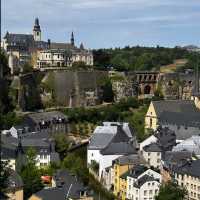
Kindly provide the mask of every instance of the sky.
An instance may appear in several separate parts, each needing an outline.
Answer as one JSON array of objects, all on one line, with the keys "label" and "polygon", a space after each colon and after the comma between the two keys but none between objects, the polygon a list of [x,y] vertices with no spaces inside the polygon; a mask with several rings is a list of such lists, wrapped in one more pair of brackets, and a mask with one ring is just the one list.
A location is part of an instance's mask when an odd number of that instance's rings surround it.
[{"label": "sky", "polygon": [[131,46],[156,46],[156,45],[173,47],[174,46],[182,46],[192,44],[200,46],[200,0],[2,0],[2,29],[3,35],[8,31],[11,33],[32,33],[35,16],[39,18],[42,31],[42,39],[46,41],[48,38],[55,42],[69,42],[71,32],[74,31],[76,44],[78,45],[82,42],[87,48],[105,48]]}]

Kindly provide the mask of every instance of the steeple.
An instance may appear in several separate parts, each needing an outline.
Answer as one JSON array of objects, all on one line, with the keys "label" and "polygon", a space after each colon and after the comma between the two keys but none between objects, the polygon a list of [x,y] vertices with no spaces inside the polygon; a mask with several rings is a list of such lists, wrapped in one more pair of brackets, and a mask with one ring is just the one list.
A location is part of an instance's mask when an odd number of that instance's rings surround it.
[{"label": "steeple", "polygon": [[72,31],[71,36],[71,45],[74,46],[75,45],[74,34]]},{"label": "steeple", "polygon": [[41,30],[39,22],[39,20],[37,17],[35,20],[34,29],[33,27],[33,32],[34,40],[37,41],[41,41]]}]

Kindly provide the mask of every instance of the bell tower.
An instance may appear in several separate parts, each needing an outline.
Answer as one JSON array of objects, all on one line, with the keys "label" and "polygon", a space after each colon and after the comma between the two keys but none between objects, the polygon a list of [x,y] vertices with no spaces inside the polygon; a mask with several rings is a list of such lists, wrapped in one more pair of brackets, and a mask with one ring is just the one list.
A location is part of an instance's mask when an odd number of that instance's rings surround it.
[{"label": "bell tower", "polygon": [[33,32],[34,40],[37,41],[41,41],[41,30],[39,22],[39,20],[37,17],[35,20],[34,29],[33,27]]}]

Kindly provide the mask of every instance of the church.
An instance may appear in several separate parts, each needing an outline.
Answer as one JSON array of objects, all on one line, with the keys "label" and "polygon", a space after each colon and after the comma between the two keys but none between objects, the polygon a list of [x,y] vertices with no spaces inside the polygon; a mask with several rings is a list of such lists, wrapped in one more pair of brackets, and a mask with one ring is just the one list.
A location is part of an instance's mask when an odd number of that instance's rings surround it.
[{"label": "church", "polygon": [[65,69],[66,67],[70,67],[75,62],[83,62],[87,65],[93,66],[93,56],[92,51],[85,49],[82,43],[81,43],[80,47],[76,47],[74,38],[74,34],[72,31],[70,42],[68,43],[53,43],[49,38],[47,42],[42,40],[42,32],[38,17],[36,19],[33,28],[33,34],[19,34],[11,33],[7,32],[5,36],[2,40],[1,46],[8,56],[9,66],[11,69],[11,73],[15,73],[17,71],[21,71],[22,67],[27,63],[31,64],[34,68],[43,70],[48,69],[61,68]]}]

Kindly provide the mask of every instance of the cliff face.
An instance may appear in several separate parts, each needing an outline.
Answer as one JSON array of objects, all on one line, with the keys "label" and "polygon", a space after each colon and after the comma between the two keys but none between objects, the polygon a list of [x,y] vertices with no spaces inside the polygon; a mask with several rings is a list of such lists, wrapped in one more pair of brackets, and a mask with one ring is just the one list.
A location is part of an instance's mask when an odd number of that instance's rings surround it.
[{"label": "cliff face", "polygon": [[[108,76],[107,72],[95,71],[59,71],[55,72],[50,72],[52,81],[51,82],[51,87],[53,91],[54,103],[56,105],[71,107],[87,106],[99,104],[99,101],[101,93],[101,89],[99,83],[102,79],[107,78]],[[48,72],[45,77],[49,77],[49,73]],[[43,78],[47,80],[49,78]]]}]

